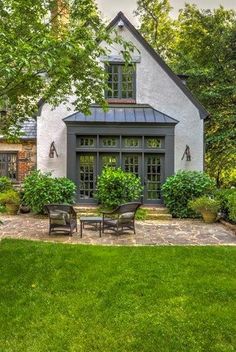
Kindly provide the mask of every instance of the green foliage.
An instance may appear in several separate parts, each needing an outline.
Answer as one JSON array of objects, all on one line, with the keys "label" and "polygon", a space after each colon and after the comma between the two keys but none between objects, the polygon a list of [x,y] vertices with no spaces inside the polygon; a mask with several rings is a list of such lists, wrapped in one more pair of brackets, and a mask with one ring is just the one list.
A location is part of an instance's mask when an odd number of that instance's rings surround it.
[{"label": "green foliage", "polygon": [[226,220],[230,220],[234,222],[236,222],[236,189],[234,188],[230,189],[223,189],[217,190],[217,192],[215,194],[216,200],[217,198],[220,202],[221,206],[221,211]]},{"label": "green foliage", "polygon": [[[66,0],[60,0],[56,7],[56,1],[28,0],[1,0],[0,5],[0,97],[0,108],[7,108],[7,115],[0,118],[0,132],[10,137],[19,134],[22,121],[34,115],[38,110],[38,103],[41,99],[55,106],[62,102],[67,102],[69,96],[75,96],[73,103],[75,109],[88,114],[90,104],[94,102],[105,107],[104,92],[106,77],[104,69],[99,63],[99,57],[107,54],[107,50],[98,44],[104,41],[108,43],[122,43],[122,39],[115,35],[112,39],[100,17],[95,0],[76,0],[72,1]],[[128,60],[131,47],[130,43],[124,43],[124,57]]]},{"label": "green foliage", "polygon": [[206,165],[208,174],[217,180],[218,186],[229,186],[234,184],[228,182],[236,168],[236,76],[235,72],[236,14],[234,10],[225,9],[221,6],[213,10],[201,10],[195,5],[188,4],[180,11],[178,19],[173,21],[170,15],[170,2],[166,0],[139,0],[137,13],[140,17],[142,34],[167,62],[175,72],[189,75],[188,86],[194,94],[202,103],[210,114],[210,118],[205,122],[206,142]]},{"label": "green foliage", "polygon": [[148,212],[147,209],[139,208],[137,211],[135,216],[136,220],[142,220],[142,221],[147,219]]},{"label": "green foliage", "polygon": [[141,194],[143,189],[140,178],[131,173],[124,172],[121,168],[114,169],[109,167],[102,170],[102,174],[98,178],[97,189],[95,197],[103,206],[110,208],[129,202],[137,200],[141,197]]},{"label": "green foliage", "polygon": [[168,208],[172,215],[172,216],[181,218],[194,217],[196,216],[195,212],[188,206],[188,202],[193,199],[205,195],[211,195],[215,189],[215,181],[208,176],[208,175],[201,172],[193,171],[179,171],[175,176],[168,177],[166,181],[162,187],[162,192],[164,199],[165,204]]},{"label": "green foliage", "polygon": [[[0,213],[5,213],[6,211],[5,205],[0,204]],[[0,225],[2,223],[0,219]]]},{"label": "green foliage", "polygon": [[70,204],[74,203],[74,198],[76,187],[74,183],[70,180],[66,178],[53,178],[50,173],[43,173],[37,170],[30,173],[24,180],[23,189],[24,187],[24,204],[30,206],[31,210],[36,213],[44,213],[44,206],[47,204]]},{"label": "green foliage", "polygon": [[236,104],[235,106],[236,92],[235,57],[236,23],[236,12],[232,10],[227,10],[222,7],[212,10],[199,10],[196,5],[187,4],[184,9],[180,11],[177,28],[178,33],[175,50],[175,55],[171,63],[176,72],[180,72],[189,74],[188,86],[191,90],[200,100],[209,112],[211,117],[205,123],[206,139],[206,165],[208,174],[217,180],[218,187],[222,185],[236,168]]},{"label": "green foliage", "polygon": [[228,203],[229,215],[229,219],[234,222],[236,222],[236,192],[233,193],[235,194],[231,194],[228,198]]},{"label": "green foliage", "polygon": [[206,196],[203,196],[189,201],[188,206],[193,210],[199,213],[201,213],[204,211],[208,211],[217,214],[217,213],[220,209],[220,201],[214,199]]},{"label": "green foliage", "polygon": [[8,177],[2,176],[4,177],[0,177],[0,192],[4,192],[13,188],[11,181]]},{"label": "green foliage", "polygon": [[20,197],[18,192],[12,189],[10,189],[10,190],[0,193],[0,203],[3,205],[8,204],[12,204],[19,205],[20,203]]},{"label": "green foliage", "polygon": [[175,22],[170,15],[172,8],[169,0],[138,0],[136,14],[139,18],[141,24],[140,31],[145,38],[152,46],[162,57],[163,59],[168,60],[172,56],[176,33],[175,28]]}]

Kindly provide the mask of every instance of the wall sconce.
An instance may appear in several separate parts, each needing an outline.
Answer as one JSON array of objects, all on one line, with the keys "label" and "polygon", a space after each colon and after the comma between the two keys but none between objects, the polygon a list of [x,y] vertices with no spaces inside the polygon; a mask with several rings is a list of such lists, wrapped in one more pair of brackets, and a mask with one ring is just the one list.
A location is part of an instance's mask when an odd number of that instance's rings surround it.
[{"label": "wall sconce", "polygon": [[58,159],[58,154],[55,146],[55,142],[53,141],[50,146],[49,154],[49,158],[54,158],[54,156],[55,154]]},{"label": "wall sconce", "polygon": [[187,144],[183,155],[181,160],[183,160],[185,157],[186,155],[186,161],[191,161],[191,153],[190,148]]}]

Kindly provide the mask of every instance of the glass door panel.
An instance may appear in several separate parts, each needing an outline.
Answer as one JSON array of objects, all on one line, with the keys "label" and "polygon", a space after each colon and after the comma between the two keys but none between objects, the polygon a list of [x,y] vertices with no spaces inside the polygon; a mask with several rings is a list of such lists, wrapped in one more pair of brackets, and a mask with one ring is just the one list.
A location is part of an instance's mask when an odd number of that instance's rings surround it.
[{"label": "glass door panel", "polygon": [[95,165],[96,158],[95,155],[89,154],[79,155],[79,198],[82,200],[89,200],[93,199],[93,196],[95,189],[96,178]]},{"label": "glass door panel", "polygon": [[119,159],[118,158],[119,155],[117,154],[113,154],[109,153],[111,154],[101,154],[100,157],[100,170],[103,171],[101,170],[105,167],[109,167],[114,168],[118,167],[119,163],[118,162]]},{"label": "glass door panel", "polygon": [[141,159],[139,155],[133,154],[123,154],[123,167],[124,171],[133,173],[137,176],[141,176],[140,173],[140,159]]},{"label": "glass door panel", "polygon": [[145,189],[145,201],[148,203],[157,203],[160,201],[161,197],[161,182],[162,178],[161,171],[162,173],[161,159],[162,157],[158,155],[146,155],[145,158],[145,183],[144,181]]}]

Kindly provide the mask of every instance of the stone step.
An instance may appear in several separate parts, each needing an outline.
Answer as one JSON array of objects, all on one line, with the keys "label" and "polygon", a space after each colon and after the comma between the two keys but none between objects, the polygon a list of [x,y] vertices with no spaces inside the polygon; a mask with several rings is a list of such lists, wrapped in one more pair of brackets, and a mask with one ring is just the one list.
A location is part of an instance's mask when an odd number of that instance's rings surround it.
[{"label": "stone step", "polygon": [[[168,220],[172,219],[172,215],[171,215],[168,210],[165,206],[159,205],[161,206],[153,207],[149,207],[145,206],[140,208],[146,211],[146,219],[149,220]],[[101,215],[101,211],[99,207],[95,206],[75,206],[74,208],[77,213],[78,218],[79,217],[86,216],[97,216]]]},{"label": "stone step", "polygon": [[156,213],[158,214],[147,214],[146,219],[147,220],[170,220],[172,219],[172,215],[170,214],[162,214]]},{"label": "stone step", "polygon": [[149,208],[142,207],[141,209],[142,209],[146,210],[148,214],[169,214],[169,210],[165,207]]}]

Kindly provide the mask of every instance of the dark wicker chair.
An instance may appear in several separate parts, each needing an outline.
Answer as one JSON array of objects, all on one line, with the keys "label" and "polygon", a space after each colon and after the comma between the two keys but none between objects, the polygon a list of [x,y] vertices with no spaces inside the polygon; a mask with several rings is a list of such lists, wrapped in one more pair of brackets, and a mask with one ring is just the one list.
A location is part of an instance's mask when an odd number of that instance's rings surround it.
[{"label": "dark wicker chair", "polygon": [[73,207],[69,205],[55,204],[51,204],[49,205],[45,205],[45,209],[48,214],[49,218],[49,235],[53,232],[68,232],[71,237],[73,232],[75,229],[77,233],[77,218],[76,213]]},{"label": "dark wicker chair", "polygon": [[135,216],[136,212],[141,205],[141,203],[137,202],[131,202],[133,203],[129,203],[121,205],[112,211],[108,212],[102,212],[103,218],[102,226],[102,230],[104,233],[105,229],[111,229],[115,231],[119,234],[121,229],[121,233],[126,227],[126,229],[130,229],[134,231],[135,234]]}]

